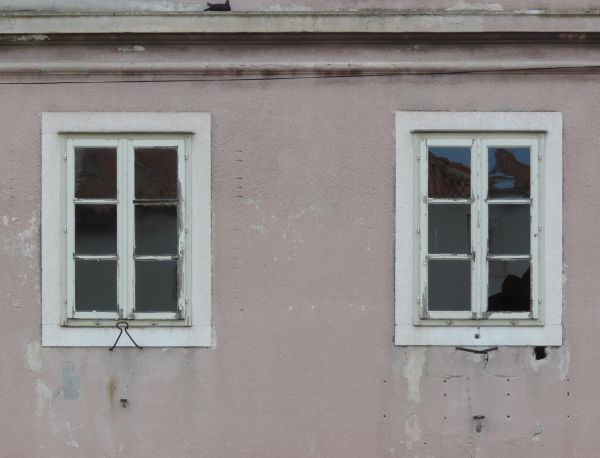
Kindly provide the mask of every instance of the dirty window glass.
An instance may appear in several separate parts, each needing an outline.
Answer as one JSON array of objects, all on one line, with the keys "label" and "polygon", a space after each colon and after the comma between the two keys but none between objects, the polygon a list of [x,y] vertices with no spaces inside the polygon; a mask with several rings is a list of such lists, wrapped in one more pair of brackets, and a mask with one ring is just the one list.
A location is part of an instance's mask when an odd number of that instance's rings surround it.
[{"label": "dirty window glass", "polygon": [[429,232],[429,253],[441,254],[443,253],[466,254],[471,251],[470,233],[471,215],[471,206],[468,204],[461,205],[431,204],[428,206]]},{"label": "dirty window glass", "polygon": [[429,283],[428,298],[428,308],[432,311],[467,311],[471,309],[471,262],[460,260],[430,260],[428,266]]},{"label": "dirty window glass", "polygon": [[164,261],[136,260],[136,286],[135,290],[136,296],[135,310],[139,312],[175,312],[177,308],[177,261]]},{"label": "dirty window glass", "polygon": [[135,195],[136,199],[177,199],[177,148],[155,148],[135,148]]},{"label": "dirty window glass", "polygon": [[103,312],[101,311],[113,312],[117,311],[117,284],[116,280],[117,272],[117,262],[114,260],[85,260],[77,259],[75,262],[75,303],[77,311],[90,312]]},{"label": "dirty window glass", "polygon": [[117,190],[117,177],[116,172],[117,152],[116,148],[80,147],[75,148],[75,197],[80,199],[89,198],[97,199],[104,198],[116,198]]}]

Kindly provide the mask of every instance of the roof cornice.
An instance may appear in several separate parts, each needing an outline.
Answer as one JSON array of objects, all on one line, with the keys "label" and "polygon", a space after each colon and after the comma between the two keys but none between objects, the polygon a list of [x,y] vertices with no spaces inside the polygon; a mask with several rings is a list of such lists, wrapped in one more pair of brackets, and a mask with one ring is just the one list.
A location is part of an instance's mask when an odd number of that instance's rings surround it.
[{"label": "roof cornice", "polygon": [[21,36],[116,34],[326,34],[412,34],[523,33],[543,33],[578,34],[600,32],[600,10],[578,11],[547,11],[539,10],[507,11],[389,10],[378,11],[362,10],[357,11],[295,12],[242,12],[220,13],[188,12],[27,12],[0,12],[0,35]]}]

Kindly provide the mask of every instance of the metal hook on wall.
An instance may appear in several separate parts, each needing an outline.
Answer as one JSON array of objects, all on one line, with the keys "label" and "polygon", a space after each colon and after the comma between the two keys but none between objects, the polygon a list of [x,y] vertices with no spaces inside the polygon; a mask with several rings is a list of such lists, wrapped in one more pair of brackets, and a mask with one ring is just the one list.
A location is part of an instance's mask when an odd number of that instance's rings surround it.
[{"label": "metal hook on wall", "polygon": [[120,321],[116,323],[115,327],[119,329],[121,331],[120,332],[116,340],[111,348],[109,348],[109,351],[113,351],[115,347],[116,347],[119,340],[124,331],[130,339],[135,346],[136,347],[142,351],[143,347],[138,345],[129,333],[128,330],[129,326],[128,322],[124,321]]}]

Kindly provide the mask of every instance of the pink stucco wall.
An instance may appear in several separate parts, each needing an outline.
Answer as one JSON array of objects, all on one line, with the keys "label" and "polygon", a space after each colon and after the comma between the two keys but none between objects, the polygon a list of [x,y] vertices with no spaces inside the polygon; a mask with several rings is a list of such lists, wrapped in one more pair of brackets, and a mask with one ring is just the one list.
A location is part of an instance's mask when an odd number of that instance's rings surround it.
[{"label": "pink stucco wall", "polygon": [[[0,347],[0,457],[192,456],[213,457],[283,457],[486,456],[593,457],[600,445],[596,422],[600,412],[598,347],[598,264],[600,215],[598,208],[600,157],[596,150],[600,93],[595,75],[453,75],[231,82],[0,86]],[[213,318],[215,341],[212,349],[128,349],[40,348],[40,113],[47,111],[203,111],[212,113],[213,261]],[[564,118],[565,345],[548,349],[548,358],[536,362],[530,348],[501,348],[488,358],[447,348],[402,348],[393,346],[394,204],[394,114],[396,110],[562,111]],[[266,60],[405,59],[453,60],[473,58],[598,58],[597,50],[577,47],[362,47],[218,48],[148,47],[141,53],[123,53],[115,47],[0,48],[4,61],[191,60]],[[482,432],[475,433],[473,415],[486,415]],[[119,398],[128,398],[128,408],[121,408]]]},{"label": "pink stucco wall", "polygon": [[[458,11],[463,10],[485,10],[489,11],[534,10],[538,9],[570,11],[577,10],[597,10],[598,2],[594,0],[446,0],[405,0],[401,2],[394,0],[231,0],[232,10],[237,11],[309,11],[376,9],[432,9]],[[44,0],[21,0],[17,2],[10,0],[0,0],[0,10],[5,10],[86,11],[196,11],[204,7],[205,1],[187,0],[63,0],[51,2]]]}]

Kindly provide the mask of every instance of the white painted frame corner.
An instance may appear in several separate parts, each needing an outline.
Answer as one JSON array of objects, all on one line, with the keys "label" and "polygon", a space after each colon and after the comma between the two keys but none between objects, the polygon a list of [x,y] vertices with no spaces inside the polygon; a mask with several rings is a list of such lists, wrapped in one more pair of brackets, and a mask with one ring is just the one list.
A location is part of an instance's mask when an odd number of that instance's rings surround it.
[{"label": "white painted frame corner", "polygon": [[[532,345],[561,345],[563,337],[562,319],[563,287],[562,205],[552,208],[552,212],[545,210],[554,202],[563,202],[562,185],[562,113],[555,112],[396,112],[396,224],[395,247],[395,345],[459,345],[476,346],[505,345],[515,346]],[[539,294],[543,302],[543,326],[471,326],[467,325],[423,326],[414,324],[415,306],[418,288],[418,242],[419,206],[417,201],[419,168],[417,157],[419,145],[415,144],[417,133],[520,133],[543,134],[540,151],[542,155],[540,188],[540,221],[543,229],[540,250],[541,277]]]},{"label": "white painted frame corner", "polygon": [[[119,333],[113,327],[64,327],[66,276],[66,242],[63,225],[64,210],[62,200],[67,183],[64,156],[66,149],[65,139],[67,134],[181,134],[189,137],[188,151],[189,171],[185,195],[187,202],[190,236],[189,258],[191,262],[189,286],[191,290],[190,326],[137,327],[132,331],[138,344],[147,347],[210,347],[212,343],[211,296],[211,118],[209,113],[129,112],[101,113],[89,112],[42,113],[42,346],[55,347],[111,347]],[[134,346],[128,339],[120,339],[119,346]]]}]

